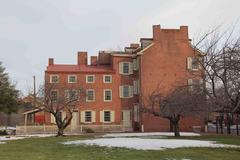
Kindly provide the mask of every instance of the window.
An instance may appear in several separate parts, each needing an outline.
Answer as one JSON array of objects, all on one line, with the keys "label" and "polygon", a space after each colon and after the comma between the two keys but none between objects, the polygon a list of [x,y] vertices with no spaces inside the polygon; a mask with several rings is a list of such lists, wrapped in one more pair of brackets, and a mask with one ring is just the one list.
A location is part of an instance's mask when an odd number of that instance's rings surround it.
[{"label": "window", "polygon": [[128,75],[133,74],[133,63],[131,62],[120,62],[119,65],[119,73],[124,75]]},{"label": "window", "polygon": [[104,122],[111,122],[111,112],[109,111],[104,111]]},{"label": "window", "polygon": [[56,102],[58,99],[58,91],[56,90],[52,91],[51,92],[51,100],[52,102]]},{"label": "window", "polygon": [[199,71],[197,70],[201,69],[201,64],[198,62],[202,59],[198,57],[188,57],[187,60],[187,65],[188,69],[194,71]]},{"label": "window", "polygon": [[95,76],[93,75],[87,75],[86,78],[86,83],[94,83],[95,81]]},{"label": "window", "polygon": [[104,83],[112,83],[112,75],[104,75],[103,80]]},{"label": "window", "polygon": [[57,75],[50,75],[50,83],[59,83],[59,76]]},{"label": "window", "polygon": [[202,88],[203,84],[203,80],[201,79],[188,79],[188,89],[189,91],[193,91],[193,90]]},{"label": "window", "polygon": [[83,110],[85,111],[81,111],[81,119],[80,117],[81,123],[92,123],[96,122],[96,112],[92,110]]},{"label": "window", "polygon": [[129,63],[125,62],[123,64],[123,73],[125,74],[129,74],[129,67],[130,69]]},{"label": "window", "polygon": [[129,86],[123,86],[123,97],[129,97],[130,95],[130,93]]},{"label": "window", "polygon": [[95,93],[94,89],[87,89],[86,97],[86,101],[89,102],[96,100],[95,99]]},{"label": "window", "polygon": [[66,97],[68,101],[74,101],[78,100],[79,96],[79,94],[77,90],[67,90],[66,93]]},{"label": "window", "polygon": [[135,58],[133,60],[133,70],[138,70],[139,68],[139,57]]},{"label": "window", "polygon": [[112,101],[112,90],[110,89],[104,89],[104,101]]},{"label": "window", "polygon": [[92,122],[92,112],[90,111],[85,111],[85,122]]},{"label": "window", "polygon": [[120,98],[129,98],[133,97],[133,86],[125,85],[124,86],[120,86],[119,90],[120,88],[119,92],[120,90]]},{"label": "window", "polygon": [[68,78],[68,83],[76,83],[77,81],[77,76],[75,75],[69,75]]}]

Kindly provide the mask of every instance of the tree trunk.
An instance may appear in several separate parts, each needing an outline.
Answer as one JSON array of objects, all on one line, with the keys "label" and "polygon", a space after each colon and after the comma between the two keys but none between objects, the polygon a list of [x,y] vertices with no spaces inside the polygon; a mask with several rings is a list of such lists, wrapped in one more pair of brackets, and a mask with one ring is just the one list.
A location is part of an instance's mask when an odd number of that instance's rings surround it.
[{"label": "tree trunk", "polygon": [[172,117],[170,120],[170,124],[171,122],[173,126],[174,136],[179,137],[180,135],[179,124],[179,120],[180,120],[179,116],[175,117]]},{"label": "tree trunk", "polygon": [[58,130],[57,137],[61,137],[64,136],[64,129],[62,127],[58,128]]},{"label": "tree trunk", "polygon": [[7,117],[6,130],[7,128],[7,127],[11,125],[11,113],[7,113]]},{"label": "tree trunk", "polygon": [[178,137],[180,136],[179,125],[178,120],[174,125],[174,134],[177,138]]},{"label": "tree trunk", "polygon": [[173,132],[173,124],[171,120],[170,121],[170,132]]},{"label": "tree trunk", "polygon": [[219,119],[219,123],[220,129],[221,134],[223,134],[223,122],[224,118],[223,115],[220,115]]},{"label": "tree trunk", "polygon": [[239,134],[239,115],[237,113],[236,124],[236,130],[238,136]]},{"label": "tree trunk", "polygon": [[231,118],[229,113],[227,113],[227,134],[231,134]]},{"label": "tree trunk", "polygon": [[216,116],[216,133],[219,134],[219,126],[218,128],[219,124],[218,126],[219,120],[218,116],[217,118]]}]

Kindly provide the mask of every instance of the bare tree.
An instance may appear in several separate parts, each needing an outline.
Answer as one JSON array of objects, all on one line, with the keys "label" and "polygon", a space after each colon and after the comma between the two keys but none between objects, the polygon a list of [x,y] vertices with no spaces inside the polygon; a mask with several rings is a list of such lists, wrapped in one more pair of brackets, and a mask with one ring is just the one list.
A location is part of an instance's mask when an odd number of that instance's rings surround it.
[{"label": "bare tree", "polygon": [[146,103],[141,105],[141,111],[147,113],[153,114],[155,116],[161,117],[169,120],[170,122],[170,128],[172,125],[172,129],[174,132],[175,136],[180,136],[179,123],[180,119],[186,116],[192,116],[195,114],[201,113],[203,104],[205,102],[205,98],[203,94],[202,93],[202,89],[203,88],[198,85],[190,86],[181,86],[175,87],[175,89],[167,95],[164,95],[164,93],[159,87],[154,90],[149,96],[145,98]]},{"label": "bare tree", "polygon": [[[58,128],[57,136],[62,136],[64,135],[64,131],[70,124],[73,117],[73,113],[77,106],[78,105],[83,102],[83,98],[85,100],[83,97],[85,96],[85,91],[81,88],[77,88],[73,86],[67,88],[65,87],[61,87],[54,84],[45,84],[44,88],[42,88],[43,99],[43,103],[44,109],[45,111],[50,113],[51,114],[55,117],[55,121]],[[62,111],[66,112],[66,116],[64,117],[63,118]]]},{"label": "bare tree", "polygon": [[226,113],[227,126],[227,130],[230,135],[231,130],[230,128],[233,114],[237,114],[237,123],[238,121],[238,115],[240,111],[240,57],[240,36],[236,36],[235,28],[229,30],[229,32],[219,33],[217,29],[215,29],[203,35],[194,45],[196,51],[202,50],[205,55],[204,57],[204,61],[199,61],[204,71],[205,78],[204,79],[206,86],[204,90],[208,100],[208,104],[212,106],[213,111],[221,113],[219,118],[220,122],[220,127],[222,131],[222,127],[223,117]]}]

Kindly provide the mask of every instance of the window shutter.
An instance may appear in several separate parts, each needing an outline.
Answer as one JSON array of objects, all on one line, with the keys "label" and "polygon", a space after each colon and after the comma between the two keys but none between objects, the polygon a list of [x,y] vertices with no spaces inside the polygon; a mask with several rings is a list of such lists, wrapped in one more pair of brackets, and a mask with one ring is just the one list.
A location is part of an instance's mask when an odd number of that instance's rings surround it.
[{"label": "window shutter", "polygon": [[119,86],[119,97],[122,98],[123,98],[123,86]]},{"label": "window shutter", "polygon": [[50,118],[51,123],[56,124],[55,118],[53,114],[50,113],[51,115],[50,114],[51,118],[50,116],[51,120]]},{"label": "window shutter", "polygon": [[65,100],[69,100],[69,90],[65,90],[65,94],[64,92],[65,96]]},{"label": "window shutter", "polygon": [[133,97],[133,86],[129,86],[129,97]]},{"label": "window shutter", "polygon": [[133,74],[133,63],[131,61],[129,64],[129,74]]},{"label": "window shutter", "polygon": [[137,94],[140,94],[140,82],[141,81],[137,80]]},{"label": "window shutter", "polygon": [[94,111],[91,112],[92,116],[92,122],[96,122],[96,112]]},{"label": "window shutter", "polygon": [[137,70],[137,59],[133,59],[133,70]]},{"label": "window shutter", "polygon": [[193,85],[192,87],[193,83],[193,79],[188,79],[188,89],[189,91],[193,91]]},{"label": "window shutter", "polygon": [[115,111],[111,111],[111,122],[115,122]]},{"label": "window shutter", "polygon": [[84,123],[85,121],[85,111],[81,111],[81,122]]},{"label": "window shutter", "polygon": [[138,87],[136,79],[134,82],[133,80],[133,93],[136,95],[138,92],[137,85]]},{"label": "window shutter", "polygon": [[139,108],[138,104],[135,104],[134,107],[134,120],[135,122],[139,122]]},{"label": "window shutter", "polygon": [[100,111],[100,122],[104,122],[104,111]]},{"label": "window shutter", "polygon": [[139,68],[139,57],[137,57],[136,61],[137,71]]},{"label": "window shutter", "polygon": [[187,69],[192,70],[192,57],[187,57]]},{"label": "window shutter", "polygon": [[123,74],[123,63],[121,62],[119,62],[119,74]]}]

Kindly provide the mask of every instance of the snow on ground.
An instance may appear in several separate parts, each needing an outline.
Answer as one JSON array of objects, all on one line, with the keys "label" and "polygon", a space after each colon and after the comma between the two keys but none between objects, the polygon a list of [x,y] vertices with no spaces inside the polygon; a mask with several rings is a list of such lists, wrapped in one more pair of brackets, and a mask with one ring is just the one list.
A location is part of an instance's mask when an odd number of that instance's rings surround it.
[{"label": "snow on ground", "polygon": [[94,145],[110,147],[123,147],[132,149],[143,150],[162,150],[168,148],[172,149],[173,148],[194,147],[212,147],[216,148],[221,147],[240,147],[240,146],[232,145],[217,144],[213,141],[203,141],[197,140],[169,139],[152,139],[132,138],[98,138],[100,139],[85,140],[81,140],[64,142],[63,144],[68,145],[74,144],[75,145],[85,144],[86,145]]},{"label": "snow on ground", "polygon": [[24,137],[12,136],[0,136],[0,141],[4,141],[13,140],[24,139]]},{"label": "snow on ground", "polygon": [[56,136],[56,134],[27,134],[25,135],[16,135],[19,137],[29,138],[34,137],[40,137],[38,138],[45,137],[49,137]]},{"label": "snow on ground", "polygon": [[[142,133],[116,133],[106,134],[102,136],[104,137],[135,137],[150,136],[174,136],[174,133],[170,132],[146,132]],[[199,136],[201,135],[197,133],[187,132],[180,132],[180,135],[183,136]]]},{"label": "snow on ground", "polygon": [[53,134],[33,134],[31,135],[23,135],[11,136],[7,135],[9,136],[0,136],[0,144],[4,144],[7,143],[3,141],[16,140],[28,138],[37,137],[47,137],[56,136]]}]

